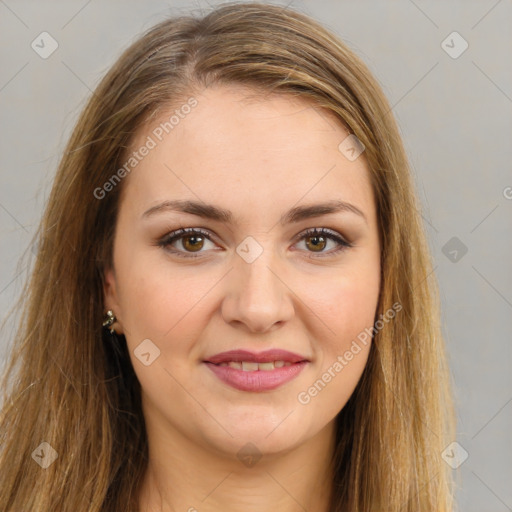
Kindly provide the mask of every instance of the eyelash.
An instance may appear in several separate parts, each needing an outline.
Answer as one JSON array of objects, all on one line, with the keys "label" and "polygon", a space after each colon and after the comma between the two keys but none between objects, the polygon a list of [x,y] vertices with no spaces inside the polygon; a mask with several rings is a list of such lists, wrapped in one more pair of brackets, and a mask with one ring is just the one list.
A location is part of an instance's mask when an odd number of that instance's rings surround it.
[{"label": "eyelash", "polygon": [[[213,242],[210,233],[200,228],[181,228],[167,234],[157,241],[157,245],[180,257],[187,258],[194,258],[201,257],[201,252],[195,253],[183,252],[170,247],[173,242],[182,238],[188,235],[201,235]],[[316,253],[309,251],[316,257],[324,257],[331,256],[354,246],[345,240],[335,232],[325,228],[311,228],[296,236],[297,241],[296,243],[308,237],[321,236],[333,240],[340,245],[339,247],[326,253]]]}]

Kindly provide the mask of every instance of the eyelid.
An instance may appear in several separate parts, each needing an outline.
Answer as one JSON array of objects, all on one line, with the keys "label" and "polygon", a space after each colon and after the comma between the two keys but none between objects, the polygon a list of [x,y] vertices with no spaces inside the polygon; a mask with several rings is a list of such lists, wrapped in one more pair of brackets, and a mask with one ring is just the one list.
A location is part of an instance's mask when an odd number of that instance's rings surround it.
[{"label": "eyelid", "polygon": [[332,229],[324,227],[319,228],[315,227],[316,228],[308,228],[297,234],[294,240],[299,240],[307,236],[320,236],[325,235],[334,239],[338,239],[340,241],[348,245],[352,244],[349,239],[340,233]]},{"label": "eyelid", "polygon": [[[212,235],[212,231],[201,228],[186,228],[180,227],[179,229],[171,230],[162,237],[157,240],[156,245],[160,246],[172,253],[181,255],[186,254],[184,257],[196,257],[194,252],[190,252],[180,251],[173,249],[169,249],[170,245],[176,241],[181,239],[188,235],[192,235],[197,234],[202,236],[215,243],[216,235]],[[201,250],[196,254],[201,256]]]},{"label": "eyelid", "polygon": [[[185,259],[201,257],[203,251],[193,252],[188,252],[169,248],[175,241],[183,238],[187,235],[191,235],[198,234],[215,243],[217,235],[208,229],[200,228],[181,228],[175,230],[171,230],[162,237],[157,240],[156,245],[160,246],[169,252]],[[324,236],[329,239],[334,240],[338,245],[338,247],[327,252],[304,251],[309,253],[309,257],[319,258],[332,256],[352,247],[353,243],[343,235],[336,231],[329,228],[321,227],[315,227],[306,229],[296,235],[293,240],[294,245],[309,236]]]}]

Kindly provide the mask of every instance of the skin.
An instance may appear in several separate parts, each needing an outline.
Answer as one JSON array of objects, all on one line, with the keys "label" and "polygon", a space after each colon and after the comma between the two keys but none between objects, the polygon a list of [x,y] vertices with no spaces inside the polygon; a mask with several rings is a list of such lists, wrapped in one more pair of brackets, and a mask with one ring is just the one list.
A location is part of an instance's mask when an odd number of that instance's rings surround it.
[{"label": "skin", "polygon": [[[334,449],[335,417],[348,401],[366,365],[370,342],[306,405],[297,400],[349,348],[357,335],[374,324],[380,286],[380,247],[375,203],[364,154],[350,162],[337,148],[349,133],[327,112],[302,99],[280,96],[248,98],[249,91],[237,85],[211,87],[194,96],[199,103],[125,178],[114,244],[114,268],[106,271],[105,306],[116,314],[115,331],[125,334],[134,368],[142,388],[143,411],[147,427],[150,459],[140,495],[141,511],[307,511],[327,512],[332,477],[329,460]],[[238,347],[256,352],[279,347],[302,355],[311,361],[296,378],[274,390],[262,392],[239,391],[223,383],[202,361],[208,357]],[[200,200],[233,211],[234,224],[168,211],[141,220],[141,215],[152,206],[169,199]],[[278,218],[292,207],[332,200],[344,200],[360,208],[366,218],[347,212],[332,213],[281,226]],[[196,258],[181,257],[156,244],[163,236],[180,228],[201,228],[213,234],[211,240],[182,238],[171,245],[183,254],[200,255]],[[329,228],[354,245],[334,254],[339,245],[328,237],[317,253],[312,238],[294,238],[308,228]],[[256,239],[264,252],[249,264],[235,250],[248,235]],[[161,351],[159,357],[146,367],[133,352],[147,338]],[[261,457],[252,467],[242,463],[236,453],[251,442]],[[167,114],[140,129],[132,148],[139,148]]]}]

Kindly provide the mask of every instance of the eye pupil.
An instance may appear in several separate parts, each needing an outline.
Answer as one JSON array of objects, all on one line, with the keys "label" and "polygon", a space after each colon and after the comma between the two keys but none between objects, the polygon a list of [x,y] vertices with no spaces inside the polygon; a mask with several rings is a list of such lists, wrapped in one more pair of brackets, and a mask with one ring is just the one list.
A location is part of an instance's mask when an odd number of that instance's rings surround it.
[{"label": "eye pupil", "polygon": [[[316,241],[312,242],[314,249],[315,247],[314,252],[318,252],[324,249],[325,247],[325,237],[321,236],[310,236],[306,238],[308,239],[306,240],[314,240]],[[319,243],[318,240],[322,240]]]},{"label": "eye pupil", "polygon": [[[183,238],[183,246],[188,250],[196,251],[201,249],[204,242],[203,238],[202,236],[194,235],[190,235]],[[190,245],[186,242],[192,240],[192,245],[191,247],[187,246]],[[197,245],[198,240],[199,241],[199,245]]]}]

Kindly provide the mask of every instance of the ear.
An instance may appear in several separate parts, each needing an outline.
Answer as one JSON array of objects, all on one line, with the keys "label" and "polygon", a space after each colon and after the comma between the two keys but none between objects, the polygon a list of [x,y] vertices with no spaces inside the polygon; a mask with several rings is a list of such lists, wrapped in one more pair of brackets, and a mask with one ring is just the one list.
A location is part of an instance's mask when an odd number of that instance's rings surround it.
[{"label": "ear", "polygon": [[106,310],[112,310],[116,316],[115,329],[118,334],[123,334],[121,327],[122,323],[121,319],[122,313],[118,300],[117,283],[114,268],[107,268],[104,272],[104,281],[103,285],[104,303]]}]

